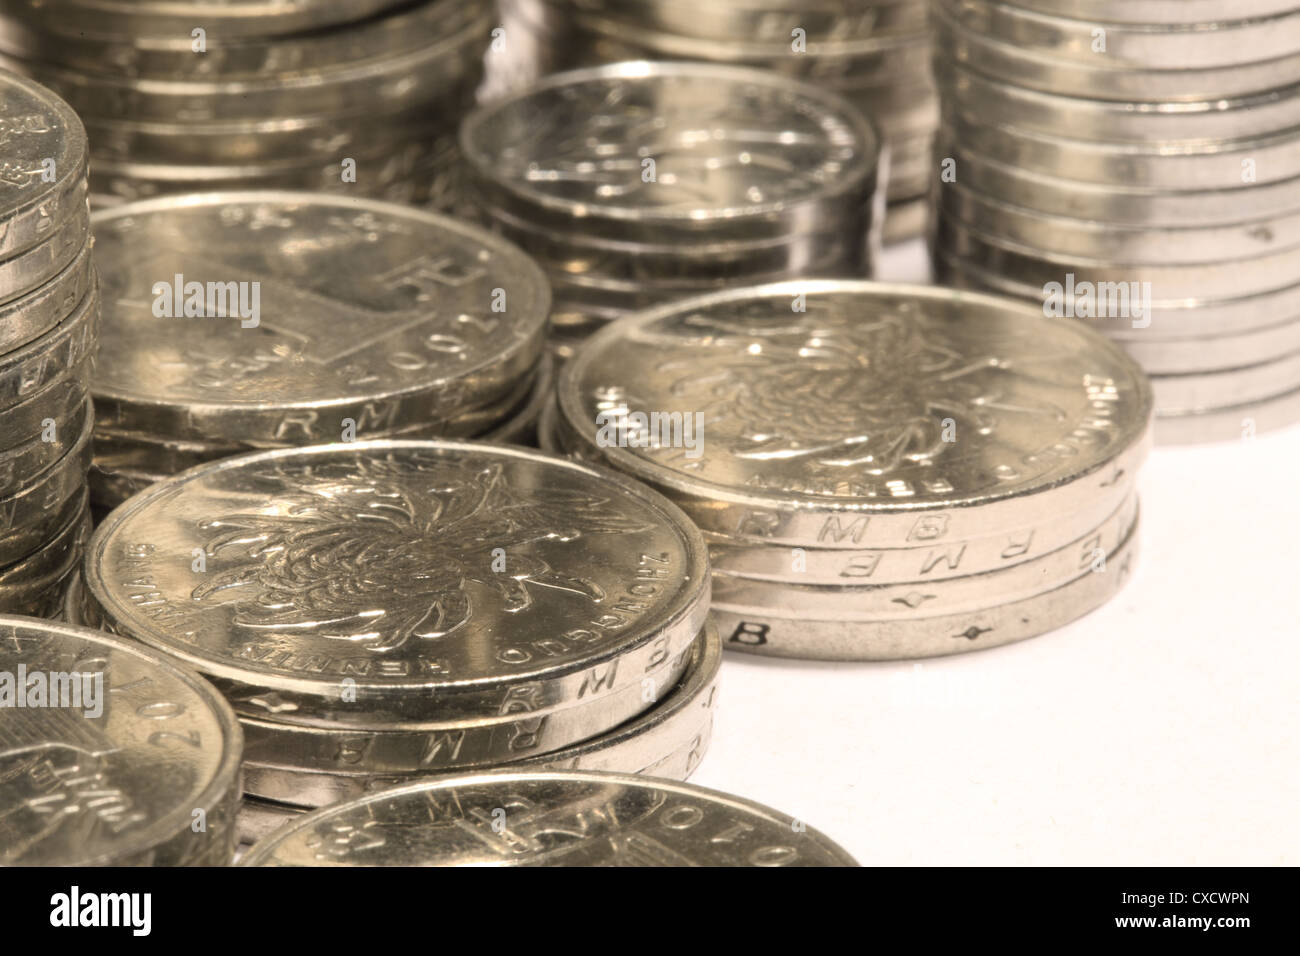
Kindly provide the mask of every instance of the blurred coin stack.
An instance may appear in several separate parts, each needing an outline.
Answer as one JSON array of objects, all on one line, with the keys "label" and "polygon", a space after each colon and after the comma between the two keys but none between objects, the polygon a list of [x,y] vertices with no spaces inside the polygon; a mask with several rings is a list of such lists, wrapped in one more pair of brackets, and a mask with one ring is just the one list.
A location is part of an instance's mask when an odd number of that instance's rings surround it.
[{"label": "blurred coin stack", "polygon": [[530,441],[540,406],[552,389],[544,342],[550,300],[545,276],[525,255],[496,235],[410,206],[317,193],[255,192],[158,197],[99,211],[92,218],[106,301],[100,358],[91,384],[96,403],[91,499],[96,511],[106,511],[158,479],[198,464],[260,448],[396,437],[474,437],[513,443]]},{"label": "blurred coin stack", "polygon": [[97,205],[176,192],[249,188],[331,189],[412,202],[447,199],[456,175],[455,128],[474,100],[495,18],[489,0],[321,0],[276,4],[256,0],[105,3],[100,0],[12,0],[0,13],[0,64],[33,76],[65,96],[85,121],[94,155],[90,185]]},{"label": "blurred coin stack", "polygon": [[[0,762],[0,866],[225,866],[233,859],[243,736],[231,708],[208,682],[144,645],[100,632],[21,617],[0,615],[0,671],[9,679],[25,672],[4,707],[4,745]],[[38,704],[22,697],[34,693],[41,677],[49,695]],[[56,689],[68,695],[54,704]]]},{"label": "blurred coin stack", "polygon": [[543,443],[579,458],[608,464],[657,488],[681,506],[705,533],[713,576],[712,613],[726,647],[774,655],[829,659],[916,658],[982,649],[1044,633],[1088,613],[1117,593],[1131,570],[1137,539],[1136,474],[1148,451],[1152,395],[1142,370],[1119,347],[1080,323],[1048,322],[1034,308],[1000,297],[925,287],[822,280],[792,282],[692,299],[625,319],[596,334],[561,371]]},{"label": "blurred coin stack", "polygon": [[659,0],[633,4],[615,0],[507,0],[502,4],[507,44],[521,45],[538,60],[538,73],[629,60],[691,60],[768,69],[843,95],[874,121],[888,149],[887,212],[882,223],[885,242],[920,235],[924,225],[932,143],[939,111],[930,71],[931,37],[927,21],[927,0]]},{"label": "blurred coin stack", "polygon": [[136,639],[197,669],[221,689],[238,715],[245,737],[245,791],[257,803],[291,813],[433,774],[503,764],[644,772],[682,779],[695,769],[708,743],[721,646],[706,622],[710,581],[704,542],[682,512],[656,493],[617,475],[521,448],[471,443],[377,441],[265,452],[208,464],[156,485],[114,511],[95,533],[75,618]]},{"label": "blurred coin stack", "polygon": [[1040,302],[1047,313],[1096,322],[1128,349],[1153,376],[1159,441],[1235,439],[1300,419],[1300,5],[1293,0],[1202,0],[1175,4],[1156,0],[1021,0],[1014,5],[982,0],[938,0],[933,11],[939,51],[935,66],[943,108],[933,253],[937,276],[951,284],[1003,292]]},{"label": "blurred coin stack", "polygon": [[554,292],[552,349],[563,358],[592,330],[631,311],[705,291],[805,275],[866,275],[870,268],[879,143],[869,124],[842,97],[770,72],[694,63],[627,63],[549,76],[533,87],[475,111],[462,126],[459,143],[467,164],[466,194],[479,204],[483,218],[542,263]]},{"label": "blurred coin stack", "polygon": [[99,295],[90,251],[86,133],[67,103],[28,79],[0,71],[0,312],[0,612],[48,616],[56,613],[68,578],[75,570],[89,534],[86,481],[93,417],[87,389],[99,321]]}]

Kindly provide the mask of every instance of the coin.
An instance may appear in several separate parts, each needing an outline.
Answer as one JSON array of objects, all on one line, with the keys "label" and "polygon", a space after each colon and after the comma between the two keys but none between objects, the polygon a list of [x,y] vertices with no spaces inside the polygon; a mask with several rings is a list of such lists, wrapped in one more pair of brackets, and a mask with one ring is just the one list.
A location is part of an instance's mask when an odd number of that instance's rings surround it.
[{"label": "coin", "polygon": [[[1069,513],[1136,472],[1147,451],[1152,396],[1141,370],[1117,347],[1080,323],[1046,322],[1041,312],[1006,299],[933,288],[806,280],[692,299],[626,319],[600,332],[562,369],[557,387],[561,444],[599,458],[659,488],[684,507],[702,529],[733,539],[793,547],[894,548],[983,537],[1004,528],[1022,528]],[[658,414],[655,441],[631,413]],[[700,422],[688,445],[686,422]]]},{"label": "coin", "polygon": [[207,683],[144,646],[94,631],[25,618],[0,616],[0,673],[33,675],[71,677],[61,686],[93,691],[76,706],[36,706],[16,707],[6,717],[6,748],[0,760],[0,789],[6,812],[0,820],[0,862],[15,865],[225,865],[233,849],[233,819],[239,796],[239,764],[242,736],[231,709]]},{"label": "coin", "polygon": [[1251,440],[1258,434],[1292,425],[1300,418],[1300,389],[1296,389],[1255,402],[1233,406],[1200,409],[1192,412],[1157,417],[1155,423],[1156,440],[1163,444],[1186,444]]},{"label": "coin", "polygon": [[706,65],[633,63],[575,71],[550,77],[528,90],[479,109],[462,124],[459,144],[480,188],[495,206],[543,224],[580,220],[584,235],[663,242],[707,233],[716,238],[756,239],[803,231],[812,216],[831,217],[867,203],[880,143],[873,130],[847,103],[835,95],[764,72]]},{"label": "coin", "polygon": [[[280,827],[308,812],[305,808],[283,805],[273,801],[261,799],[244,794],[236,819],[237,838],[239,847],[245,849],[257,841],[267,837]],[[240,851],[236,850],[236,862],[240,855]]]},{"label": "coin", "polygon": [[[685,780],[698,766],[710,742],[722,646],[711,623],[690,648],[688,664],[677,682],[645,712],[626,722],[575,744],[538,756],[508,762],[513,766],[573,770],[577,769],[633,772]],[[395,773],[361,767],[379,751],[395,752],[389,745],[371,746],[379,735],[361,736],[344,732],[314,731],[323,739],[315,748],[322,754],[333,752],[330,770],[308,768],[277,751],[276,732],[286,729],[263,720],[242,719],[248,742],[244,767],[246,792],[289,805],[317,807],[359,797],[371,792],[418,781],[442,768],[431,766],[421,773]]]},{"label": "coin", "polygon": [[911,659],[976,651],[1038,636],[1063,626],[1095,610],[1116,594],[1129,579],[1137,556],[1136,529],[1120,547],[1105,557],[1104,570],[1085,571],[1072,581],[1047,592],[994,607],[948,615],[884,621],[843,620],[834,615],[792,617],[771,611],[714,603],[711,609],[726,648],[776,656],[828,660],[880,660]]},{"label": "coin", "polygon": [[0,567],[12,564],[40,549],[54,532],[65,523],[74,500],[79,502],[85,489],[86,472],[90,462],[92,421],[88,419],[69,450],[44,470],[31,478],[20,490],[0,500]]},{"label": "coin", "polygon": [[0,451],[0,499],[18,493],[74,448],[76,441],[86,430],[94,414],[85,391],[84,380],[73,377],[51,387],[58,391],[57,406],[46,404],[51,398],[45,391],[34,397],[42,400],[33,413],[47,416],[32,423],[13,421],[14,411],[0,413],[0,433],[6,441],[15,439],[21,443]]},{"label": "coin", "polygon": [[22,296],[0,306],[0,355],[16,350],[39,338],[75,311],[77,305],[85,299],[94,281],[89,248],[85,247],[63,271],[42,285]]},{"label": "coin", "polygon": [[452,442],[356,442],[247,455],[207,465],[159,483],[113,512],[97,530],[86,561],[86,590],[108,630],[130,635],[192,664],[226,692],[240,714],[307,726],[410,730],[524,713],[539,717],[572,703],[617,690],[650,665],[678,654],[702,628],[708,596],[707,558],[698,532],[667,500],[620,477],[520,448]]},{"label": "coin", "polygon": [[40,549],[17,563],[0,570],[0,613],[15,614],[27,614],[32,606],[40,604],[45,596],[55,589],[73,573],[81,559],[91,528],[85,505],[86,497],[84,489],[78,498],[79,506],[70,520],[52,534]]},{"label": "coin", "polygon": [[[285,193],[232,193],[153,200],[95,214],[96,256],[104,275],[104,345],[92,388],[103,427],[202,442],[297,444],[340,440],[350,419],[359,435],[423,421],[444,421],[505,396],[536,361],[545,331],[549,295],[542,272],[513,246],[480,230],[412,208],[368,200]],[[159,317],[155,311],[175,314],[192,301],[176,282],[217,284],[224,293],[233,284],[248,306],[256,293],[265,318]],[[222,311],[236,312],[233,296]]]},{"label": "coin", "polygon": [[[5,175],[0,178],[0,263],[48,240],[77,215],[85,212],[85,177],[88,153],[84,128],[72,109],[52,92],[25,78],[0,71],[0,115],[3,119],[2,139],[4,146]],[[6,284],[0,279],[0,302],[13,296]]]},{"label": "coin", "polygon": [[250,849],[240,865],[647,865],[782,866],[855,865],[851,857],[819,832],[784,814],[743,799],[683,783],[627,775],[591,772],[536,771],[475,774],[385,791],[304,816]]}]

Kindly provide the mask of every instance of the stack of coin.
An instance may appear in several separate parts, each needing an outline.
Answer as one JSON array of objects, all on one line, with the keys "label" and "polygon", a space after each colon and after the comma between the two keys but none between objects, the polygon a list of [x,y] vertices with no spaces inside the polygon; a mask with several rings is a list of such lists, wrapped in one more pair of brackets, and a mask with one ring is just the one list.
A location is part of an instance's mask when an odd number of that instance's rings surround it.
[{"label": "stack of coin", "polygon": [[935,60],[945,120],[939,148],[934,255],[936,274],[951,284],[1006,293],[1037,301],[1047,313],[1100,322],[1152,374],[1160,442],[1235,438],[1300,419],[1300,4],[1293,0],[1207,0],[1192,4],[1156,0],[1017,0],[1015,5],[985,0],[937,0],[934,15],[942,57]]},{"label": "stack of coin", "polygon": [[87,392],[99,319],[99,297],[91,259],[87,183],[86,133],[73,111],[53,93],[24,78],[0,71],[0,140],[3,144],[0,172],[0,612],[45,616],[57,613],[63,587],[79,561],[89,530],[86,502],[86,480],[93,416]]},{"label": "stack of coin", "polygon": [[701,297],[626,318],[595,335],[560,372],[548,443],[577,457],[605,462],[663,491],[686,511],[706,535],[713,572],[713,613],[726,647],[769,654],[828,659],[912,658],[975,650],[1040,634],[1081,616],[1110,598],[1127,578],[1136,547],[1136,475],[1150,445],[1151,393],[1141,369],[1118,347],[1082,324],[1048,321],[1031,307],[998,297],[933,288],[805,280]]},{"label": "stack of coin", "polygon": [[482,772],[392,789],[306,815],[257,844],[239,861],[242,866],[446,866],[469,865],[552,866],[857,866],[852,857],[827,837],[794,818],[751,801],[692,785],[613,772]]},{"label": "stack of coin", "polygon": [[227,865],[234,851],[242,734],[231,708],[209,683],[147,647],[100,632],[16,616],[0,616],[0,669],[13,693],[4,700],[0,783],[0,865],[40,866]]},{"label": "stack of coin", "polygon": [[169,193],[214,189],[267,188],[335,189],[418,203],[447,192],[442,181],[455,173],[455,126],[472,105],[495,20],[490,0],[316,0],[269,4],[260,0],[139,0],[130,4],[72,0],[53,5],[40,0],[14,0],[0,15],[0,63],[38,78],[65,96],[86,122],[94,152],[91,183],[96,205]]},{"label": "stack of coin", "polygon": [[864,275],[869,269],[879,143],[868,122],[842,97],[770,72],[699,64],[626,63],[550,76],[532,88],[479,109],[461,125],[460,146],[468,166],[466,190],[479,204],[484,218],[540,261],[550,278],[555,297],[552,348],[564,358],[594,328],[639,308],[719,288],[806,275]]},{"label": "stack of coin", "polygon": [[925,220],[925,200],[930,178],[931,141],[938,122],[938,105],[930,72],[931,38],[927,22],[928,0],[713,0],[705,5],[693,0],[659,0],[636,4],[610,0],[511,0],[504,5],[509,43],[530,43],[543,49],[538,69],[544,71],[632,60],[692,60],[769,69],[843,94],[873,120],[881,130],[889,152],[887,194],[890,206],[882,225],[886,242],[921,234]]},{"label": "stack of coin", "polygon": [[518,763],[688,775],[708,743],[721,644],[705,626],[710,582],[704,541],[679,508],[627,478],[525,449],[474,443],[376,441],[264,452],[214,462],[159,483],[115,510],[97,530],[86,559],[80,619],[172,655],[209,677],[232,703],[245,733],[245,790],[275,806],[309,807],[357,796],[377,787],[456,769]]},{"label": "stack of coin", "polygon": [[524,442],[550,386],[544,344],[550,296],[544,275],[528,257],[496,235],[413,207],[319,193],[249,192],[162,197],[100,210],[91,218],[106,300],[100,357],[91,385],[96,405],[91,495],[96,511],[107,510],[161,478],[197,464],[255,449],[383,437],[478,437]]}]

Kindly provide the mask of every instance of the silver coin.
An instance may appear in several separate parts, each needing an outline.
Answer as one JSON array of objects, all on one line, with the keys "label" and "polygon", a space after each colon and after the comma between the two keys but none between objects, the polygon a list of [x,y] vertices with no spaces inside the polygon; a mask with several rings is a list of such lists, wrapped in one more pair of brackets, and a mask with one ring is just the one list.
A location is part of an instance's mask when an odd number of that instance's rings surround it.
[{"label": "silver coin", "polygon": [[[939,586],[950,579],[1021,566],[1056,551],[1075,541],[1083,541],[1133,494],[1133,481],[1124,479],[1099,492],[1092,501],[1079,509],[1024,528],[1006,529],[983,537],[931,544],[919,542],[909,547],[849,550],[842,548],[790,548],[740,542],[720,534],[705,534],[714,577],[733,576],[750,581],[765,581],[842,587],[870,587],[883,594],[890,586],[908,582],[932,582]],[[895,610],[926,600],[922,589],[916,602],[903,592]]]},{"label": "silver coin", "polygon": [[1207,101],[1113,101],[1066,97],[1018,87],[987,78],[940,58],[935,64],[936,79],[949,106],[984,124],[1115,143],[1158,141],[1162,143],[1228,141],[1266,136],[1300,127],[1300,81],[1283,88]]},{"label": "silver coin", "polygon": [[814,218],[868,205],[879,148],[878,136],[848,103],[831,93],[765,72],[700,64],[625,63],[551,76],[529,90],[476,110],[461,126],[460,147],[481,189],[493,204],[539,225],[573,226],[577,217],[586,235],[665,242],[674,237],[757,238],[805,231]]},{"label": "silver coin", "polygon": [[1276,357],[1300,351],[1300,316],[1295,316],[1277,324],[1239,334],[1175,339],[1151,339],[1134,332],[1131,337],[1117,340],[1153,376],[1181,373],[1204,372],[1255,365]]},{"label": "silver coin", "polygon": [[77,367],[94,353],[99,323],[100,297],[92,281],[91,289],[82,298],[73,312],[40,337],[6,353],[0,353],[0,410],[11,408],[63,376],[68,369]]},{"label": "silver coin", "polygon": [[937,191],[937,204],[944,214],[989,236],[1034,249],[1046,255],[1151,265],[1219,264],[1300,248],[1300,209],[1276,211],[1258,218],[1223,224],[1170,227],[1141,224],[1114,224],[1095,215],[1079,218],[1047,214],[997,200],[956,182],[942,184]]},{"label": "silver coin", "polygon": [[54,532],[65,524],[74,505],[81,500],[85,488],[86,472],[90,462],[92,421],[87,419],[81,432],[64,455],[33,477],[18,491],[0,499],[0,567],[15,563],[43,547]]},{"label": "silver coin", "polygon": [[[886,548],[963,540],[1052,520],[1134,474],[1146,454],[1151,408],[1150,388],[1140,370],[1119,348],[1079,323],[1044,323],[1041,311],[1007,300],[926,287],[806,280],[692,299],[624,320],[596,334],[561,371],[558,387],[560,443],[665,489],[703,529],[733,539],[795,547]],[[630,413],[660,416],[654,440]],[[686,420],[702,422],[688,447]]]},{"label": "silver coin", "polygon": [[84,206],[40,242],[0,262],[0,306],[32,293],[67,269],[84,249],[89,241],[89,208]]},{"label": "silver coin", "polygon": [[348,23],[346,28],[284,35],[229,36],[213,29],[210,21],[200,21],[212,34],[205,50],[196,56],[192,23],[183,30],[158,34],[132,32],[123,37],[93,35],[71,31],[53,32],[42,28],[39,20],[26,18],[17,10],[0,17],[0,49],[11,55],[61,64],[82,72],[153,78],[262,76],[312,70],[402,52],[427,41],[439,27],[445,36],[471,17],[482,13],[483,0],[432,0]]},{"label": "silver coin", "polygon": [[95,706],[17,707],[6,716],[6,747],[0,761],[0,790],[5,811],[0,821],[0,862],[15,865],[225,865],[233,849],[233,819],[238,799],[241,732],[228,705],[203,680],[143,646],[94,631],[24,618],[4,617],[0,619],[0,672],[86,676],[75,684],[100,689]]},{"label": "silver coin", "polygon": [[1275,249],[1247,259],[1211,261],[1192,264],[1152,264],[1100,258],[1084,258],[1075,254],[1051,252],[996,236],[956,220],[939,209],[934,243],[952,258],[966,261],[983,270],[1004,276],[1039,290],[1037,297],[1042,302],[1044,285],[1064,282],[1068,273],[1074,275],[1076,283],[1149,283],[1150,301],[1165,302],[1223,299],[1272,292],[1300,284],[1300,257],[1293,248]]},{"label": "silver coin", "polygon": [[118,508],[98,527],[87,558],[86,590],[107,628],[164,649],[216,680],[241,714],[308,726],[411,730],[513,715],[535,717],[621,688],[651,664],[672,658],[690,643],[703,625],[708,595],[707,558],[699,533],[669,502],[621,477],[516,447],[444,442],[356,442],[247,455],[207,465],[162,482]]},{"label": "silver coin", "polygon": [[527,401],[516,409],[509,418],[482,435],[481,440],[498,443],[536,446],[538,425],[543,409],[554,393],[555,363],[550,355],[544,355],[539,363],[539,368]]},{"label": "silver coin", "polygon": [[[73,110],[49,90],[28,79],[0,71],[0,140],[3,144],[4,174],[0,179],[0,263],[44,242],[85,211],[85,179],[88,155],[85,131]],[[0,279],[0,302],[12,296]]]},{"label": "silver coin", "polygon": [[[340,440],[349,420],[360,435],[425,421],[442,422],[506,396],[537,360],[545,331],[549,294],[542,272],[516,248],[485,232],[409,207],[360,199],[289,193],[221,193],[155,200],[96,213],[96,256],[104,275],[104,335],[93,388],[99,420],[106,428],[204,442],[295,444]],[[160,311],[176,313],[176,275],[186,282],[237,284],[240,294],[258,292],[265,318],[158,317],[159,288],[170,288]]]},{"label": "silver coin", "polygon": [[[511,768],[602,770],[639,773],[684,780],[697,768],[710,742],[722,646],[711,624],[691,648],[688,663],[678,682],[643,714],[573,745],[549,753],[508,761]],[[414,783],[440,772],[434,765],[419,773],[378,772],[354,768],[370,759],[372,739],[334,733],[335,739],[318,748],[323,752],[332,747],[338,755],[329,761],[337,766],[327,771],[309,770],[299,763],[276,756],[271,735],[280,728],[264,721],[243,721],[250,744],[244,767],[246,792],[267,799],[302,807],[321,807],[389,788]]]},{"label": "silver coin", "polygon": [[843,621],[832,615],[794,616],[713,602],[712,612],[726,648],[774,656],[831,660],[883,660],[910,659],[976,651],[1042,635],[1074,621],[1109,601],[1129,579],[1137,554],[1136,528],[1125,543],[1107,556],[1103,571],[1085,571],[1072,581],[1048,592],[994,607],[948,615],[877,621]]},{"label": "silver coin", "polygon": [[[1190,64],[1198,68],[1231,67],[1294,55],[1300,45],[1300,10],[1293,9],[1259,17],[1246,17],[1231,4],[1224,4],[1217,15],[1200,22],[1130,25],[1123,22],[1107,22],[1096,12],[1083,19],[1063,18],[1041,10],[986,0],[938,0],[935,7],[940,20],[944,14],[974,33],[1062,61],[1105,65],[1111,69],[1186,70]],[[1098,48],[1097,30],[1101,30],[1105,47]],[[1292,75],[1292,82],[1300,82],[1300,76]]]},{"label": "silver coin", "polygon": [[73,313],[79,303],[84,300],[94,281],[90,250],[88,244],[63,271],[27,294],[0,306],[0,355],[13,351],[37,339]]},{"label": "silver coin", "polygon": [[1290,426],[1300,421],[1300,388],[1256,402],[1241,405],[1204,409],[1188,414],[1160,415],[1155,422],[1156,441],[1161,444],[1186,444],[1251,440],[1258,434]]},{"label": "silver coin", "polygon": [[[1117,22],[1145,24],[1181,24],[1214,23],[1224,17],[1225,4],[1220,0],[1034,0],[1033,9],[1047,13],[1084,20],[1095,19]],[[1294,0],[1233,0],[1231,10],[1234,17],[1243,19],[1265,17],[1295,11]]]},{"label": "silver coin", "polygon": [[62,381],[34,397],[58,402],[55,406],[43,404],[32,411],[42,417],[31,426],[11,421],[12,412],[0,413],[0,435],[4,441],[17,441],[14,446],[0,450],[0,500],[19,492],[71,451],[93,417],[84,382],[84,375],[79,374]]},{"label": "silver coin", "polygon": [[946,103],[942,111],[943,127],[970,151],[1014,167],[1062,178],[1105,185],[1144,186],[1168,189],[1216,189],[1241,187],[1249,170],[1257,182],[1272,182],[1300,177],[1300,154],[1294,149],[1295,130],[1281,130],[1267,135],[1226,141],[1118,143],[1087,139],[1070,130],[1053,134],[995,122],[987,118],[970,120]]},{"label": "silver coin", "polygon": [[294,820],[308,812],[306,808],[290,806],[244,794],[236,819],[236,830],[238,846],[235,855],[236,862],[242,855],[241,850],[245,851],[254,843],[269,836],[280,827]]},{"label": "silver coin", "polygon": [[55,531],[39,550],[15,564],[0,569],[0,614],[23,614],[44,595],[55,589],[74,572],[84,553],[85,545],[90,536],[91,526],[85,503],[86,496],[84,490],[78,497],[81,505],[66,524]]},{"label": "silver coin", "polygon": [[[1212,66],[1190,56],[1177,68],[1161,68],[1151,63],[1116,66],[1107,53],[1093,53],[1090,60],[1068,60],[1053,52],[992,37],[964,26],[948,12],[944,3],[934,4],[936,41],[944,56],[972,70],[1003,81],[1049,93],[1098,99],[1133,100],[1208,100],[1258,92],[1288,85],[1300,77],[1300,57],[1293,53],[1271,59],[1253,58],[1229,65]],[[1096,30],[1111,30],[1094,22],[1079,22],[1079,27],[1087,32],[1090,47],[1097,44]],[[1228,50],[1232,45],[1214,31],[1202,31]]]},{"label": "silver coin", "polygon": [[188,36],[196,24],[204,24],[214,37],[232,38],[281,35],[346,24],[396,6],[402,0],[296,0],[288,3],[270,2],[266,0],[64,0],[53,6],[42,0],[17,0],[13,10],[51,30],[99,37],[128,38],[135,36]]},{"label": "silver coin", "polygon": [[1103,184],[1075,181],[1010,166],[969,151],[946,136],[936,144],[937,156],[954,158],[958,182],[988,197],[1045,213],[1122,224],[1175,227],[1237,223],[1300,209],[1300,177],[1210,189],[1167,189],[1150,186],[1130,186],[1116,182]]},{"label": "silver coin", "polygon": [[[842,622],[862,621],[871,625],[955,614],[1007,604],[1052,591],[1106,561],[1128,539],[1137,522],[1137,496],[1130,494],[1122,505],[1099,526],[1061,548],[1008,567],[934,580],[920,579],[898,583],[867,581],[855,584],[824,585],[798,582],[792,574],[783,582],[760,580],[725,571],[713,572],[713,600],[720,606],[793,617],[833,618]],[[954,557],[961,556],[962,546],[956,543],[945,550]]]},{"label": "silver coin", "polygon": [[[1231,298],[1173,299],[1154,299],[1147,303],[1138,328],[1134,328],[1134,318],[1122,316],[1092,316],[1096,309],[1085,309],[1070,296],[1061,296],[1065,314],[1088,317],[1089,323],[1127,345],[1136,337],[1156,345],[1163,340],[1238,334],[1269,327],[1280,316],[1300,316],[1300,284],[1277,290]],[[954,255],[942,248],[932,248],[932,257],[938,279],[946,285],[1006,295],[1042,304],[1045,294],[1043,286],[1017,280],[986,269],[969,260]],[[1058,273],[1057,282],[1064,278],[1064,273]]]},{"label": "silver coin", "polygon": [[1251,365],[1239,367],[1222,367],[1209,371],[1154,376],[1152,382],[1158,413],[1164,415],[1183,414],[1264,400],[1300,387],[1300,350]]},{"label": "silver coin", "polygon": [[788,816],[746,800],[680,782],[592,771],[499,772],[463,776],[385,791],[306,815],[250,849],[240,862],[243,866],[290,865],[464,865],[799,866],[856,865],[847,853],[817,831]]}]

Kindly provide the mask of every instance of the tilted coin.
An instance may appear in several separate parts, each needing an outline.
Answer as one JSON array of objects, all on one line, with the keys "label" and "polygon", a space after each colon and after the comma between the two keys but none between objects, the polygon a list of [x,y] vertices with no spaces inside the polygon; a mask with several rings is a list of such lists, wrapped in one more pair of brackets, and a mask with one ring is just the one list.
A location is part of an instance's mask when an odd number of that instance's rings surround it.
[{"label": "tilted coin", "polygon": [[708,596],[707,559],[699,533],[674,506],[654,493],[616,475],[515,447],[453,442],[355,442],[246,455],[195,469],[154,486],[114,511],[97,530],[87,558],[85,589],[107,629],[132,636],[188,662],[218,683],[241,714],[308,726],[418,729],[506,716],[534,718],[635,682],[646,667],[680,653],[702,628]]},{"label": "tilted coin", "polygon": [[784,814],[740,798],[683,783],[629,775],[583,771],[536,771],[474,774],[385,791],[306,815],[250,849],[240,862],[244,866],[341,865],[456,865],[803,866],[856,865],[849,855],[819,832]]},{"label": "tilted coin", "polygon": [[791,616],[767,609],[741,607],[714,602],[712,612],[726,648],[776,656],[828,660],[892,660],[939,656],[980,650],[1034,637],[1061,627],[1097,609],[1119,591],[1131,575],[1137,556],[1137,528],[1106,558],[1105,563],[1052,590],[997,606],[944,615],[879,621],[842,620],[828,607],[826,616]]},{"label": "tilted coin", "polygon": [[704,530],[736,540],[796,547],[866,549],[955,542],[1055,520],[1132,476],[1147,453],[1152,398],[1143,373],[1120,349],[1081,323],[1045,320],[1041,310],[1003,298],[924,287],[804,280],[693,299],[624,319],[599,333],[560,371],[557,426],[564,447],[598,458],[667,492]]},{"label": "tilted coin", "polygon": [[[483,231],[412,208],[368,200],[319,195],[253,192],[169,198],[111,208],[95,215],[96,257],[104,276],[105,315],[102,352],[92,388],[100,421],[107,428],[206,442],[297,444],[340,440],[350,419],[357,434],[456,418],[458,413],[505,397],[537,360],[545,330],[550,295],[540,270],[513,246]],[[224,317],[210,317],[213,288]]]},{"label": "tilted coin", "polygon": [[[698,766],[710,742],[722,647],[715,628],[710,624],[690,648],[688,664],[680,679],[639,716],[571,746],[522,760],[510,760],[510,766],[573,770],[578,769],[644,773],[685,780]],[[432,766],[422,773],[389,773],[364,766],[371,761],[373,738],[340,731],[315,730],[322,738],[321,753],[334,753],[332,770],[313,770],[295,764],[276,751],[275,733],[285,728],[267,721],[243,718],[247,742],[245,768],[245,792],[290,805],[318,807],[356,798],[374,791],[416,782],[441,768]],[[436,751],[456,742],[443,740]]]},{"label": "tilted coin", "polygon": [[579,227],[586,235],[661,242],[701,235],[752,240],[805,231],[818,221],[835,220],[866,206],[874,186],[874,172],[880,148],[877,135],[852,107],[834,94],[761,71],[687,63],[626,63],[550,76],[528,90],[476,110],[461,126],[460,148],[489,203],[542,226]]},{"label": "tilted coin", "polygon": [[[85,180],[88,152],[85,131],[72,108],[47,89],[26,78],[0,70],[0,142],[3,146],[4,174],[0,179],[0,263],[45,241],[86,209]],[[7,280],[0,280],[0,302],[10,297]]]},{"label": "tilted coin", "polygon": [[[242,735],[231,709],[210,685],[146,647],[95,631],[26,618],[0,616],[0,701],[4,702],[5,736],[0,758],[0,863],[19,865],[225,865],[233,849],[233,821],[239,797],[239,765]],[[37,703],[31,694],[35,685],[45,688],[44,703]]]}]

